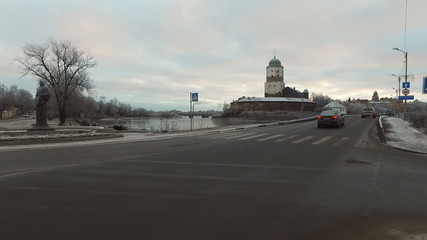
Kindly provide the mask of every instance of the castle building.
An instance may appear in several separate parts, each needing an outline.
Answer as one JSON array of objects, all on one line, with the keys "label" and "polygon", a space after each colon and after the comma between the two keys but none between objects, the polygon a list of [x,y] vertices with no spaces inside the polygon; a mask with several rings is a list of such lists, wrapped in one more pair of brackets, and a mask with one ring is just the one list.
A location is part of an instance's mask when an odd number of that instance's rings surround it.
[{"label": "castle building", "polygon": [[264,97],[242,97],[231,103],[231,107],[237,107],[242,109],[245,111],[312,111],[315,109],[315,103],[309,100],[309,91],[306,89],[302,92],[290,87],[285,87],[284,74],[285,72],[280,60],[274,55],[274,58],[270,60],[268,65],[266,68],[266,80],[264,84]]},{"label": "castle building", "polygon": [[284,78],[284,68],[281,64],[280,60],[275,57],[277,56],[274,56],[274,58],[270,60],[269,64],[266,68],[266,81],[264,84],[265,93],[265,97],[281,97],[283,93],[282,92],[285,87]]}]

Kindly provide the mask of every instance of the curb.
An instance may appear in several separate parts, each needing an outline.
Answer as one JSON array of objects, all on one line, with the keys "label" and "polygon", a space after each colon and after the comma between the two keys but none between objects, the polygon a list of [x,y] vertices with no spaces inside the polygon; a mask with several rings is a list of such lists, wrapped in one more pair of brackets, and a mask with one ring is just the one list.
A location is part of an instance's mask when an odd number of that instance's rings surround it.
[{"label": "curb", "polygon": [[93,135],[83,136],[71,137],[53,138],[55,137],[49,138],[49,137],[42,139],[28,139],[8,140],[4,140],[0,141],[0,146],[26,145],[44,144],[57,143],[62,143],[83,142],[95,140],[112,139],[117,138],[121,138],[124,136],[121,134],[101,134],[99,135]]},{"label": "curb", "polygon": [[94,141],[93,145],[94,144],[100,144],[95,142],[98,140],[106,140],[110,143],[113,142],[108,140],[117,139],[116,143],[134,142],[141,141],[148,141],[172,138],[179,136],[196,136],[200,135],[217,133],[227,131],[231,131],[255,128],[265,127],[282,125],[315,120],[318,117],[308,117],[310,118],[299,119],[263,124],[246,125],[226,128],[215,128],[207,131],[204,129],[200,131],[186,132],[178,132],[166,134],[151,134],[148,136],[143,136],[135,138],[127,139],[125,136],[126,133],[118,131],[113,133],[96,136],[90,136],[70,138],[66,137],[62,138],[55,138],[20,140],[0,141],[0,147],[6,147],[16,145],[22,146],[26,145],[30,148],[38,144],[45,144],[60,143],[64,144],[68,143],[73,144],[80,141],[82,145],[87,145]]},{"label": "curb", "polygon": [[380,131],[378,131],[378,136],[382,144],[387,144],[387,140],[385,134],[384,126],[382,122],[382,120],[383,116],[380,116],[378,120],[378,126]]}]

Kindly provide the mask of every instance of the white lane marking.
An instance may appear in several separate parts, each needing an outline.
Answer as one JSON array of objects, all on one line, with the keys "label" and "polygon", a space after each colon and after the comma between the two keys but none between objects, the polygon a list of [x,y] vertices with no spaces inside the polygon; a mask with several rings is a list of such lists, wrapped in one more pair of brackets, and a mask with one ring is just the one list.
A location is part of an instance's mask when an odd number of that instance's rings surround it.
[{"label": "white lane marking", "polygon": [[326,136],[312,143],[314,145],[318,145],[324,142],[325,142],[331,138],[333,137],[331,136]]},{"label": "white lane marking", "polygon": [[308,136],[303,138],[302,138],[292,142],[292,143],[297,144],[301,143],[310,139],[314,138],[314,136]]},{"label": "white lane marking", "polygon": [[[227,163],[223,164],[219,163],[210,163],[194,162],[190,162],[168,161],[160,161],[146,160],[134,159],[131,159],[127,160],[123,160],[127,162],[138,163],[152,164],[163,165],[189,165],[194,166],[192,165],[201,166],[226,167],[247,168],[257,168],[280,169],[300,170],[315,171],[326,171],[329,169],[325,168],[312,168],[306,167],[288,166],[268,165],[264,165],[242,164],[237,164]],[[93,171],[91,170],[78,170],[81,171]]]},{"label": "white lane marking", "polygon": [[140,172],[118,171],[111,170],[109,171],[95,171],[91,170],[87,171],[83,170],[79,172],[86,172],[92,175],[96,174],[101,175],[122,174],[138,176],[146,176],[160,178],[168,178],[191,179],[213,180],[232,181],[255,182],[269,182],[283,184],[305,184],[307,181],[302,181],[286,179],[253,178],[249,178],[246,176],[240,176],[236,175],[229,177],[225,176],[203,175],[186,174],[172,173],[171,174],[167,173],[154,173]]},{"label": "white lane marking", "polygon": [[343,144],[350,139],[348,138],[350,137],[344,137],[342,138],[333,144],[333,146],[339,146]]},{"label": "white lane marking", "polygon": [[254,134],[252,133],[245,133],[243,134],[239,134],[227,137],[223,138],[226,139],[232,139],[246,136]]},{"label": "white lane marking", "polygon": [[252,139],[258,137],[264,136],[268,134],[257,134],[259,135],[255,135],[243,138],[239,138],[239,140],[245,140]]},{"label": "white lane marking", "polygon": [[293,136],[289,136],[289,137],[277,140],[274,142],[281,142],[292,139],[298,136],[299,135],[291,135]]},{"label": "white lane marking", "polygon": [[23,169],[23,171],[22,172],[12,173],[10,174],[0,175],[0,178],[2,178],[14,176],[22,175],[31,173],[47,171],[52,170],[66,168],[77,166],[79,165],[77,164],[71,164],[69,165],[65,165],[53,167],[35,168],[33,170],[27,169]]},{"label": "white lane marking", "polygon": [[257,140],[258,141],[264,141],[276,138],[283,136],[283,134],[278,134],[276,135],[275,135],[268,137]]}]

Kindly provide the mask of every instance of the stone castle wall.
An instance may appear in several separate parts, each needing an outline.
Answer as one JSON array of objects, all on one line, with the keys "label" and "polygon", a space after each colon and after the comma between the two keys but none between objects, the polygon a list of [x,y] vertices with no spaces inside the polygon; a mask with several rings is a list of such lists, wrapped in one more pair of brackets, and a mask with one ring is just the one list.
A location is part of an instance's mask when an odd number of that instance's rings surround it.
[{"label": "stone castle wall", "polygon": [[239,108],[243,110],[244,111],[301,111],[303,106],[305,112],[306,111],[314,111],[316,107],[316,104],[312,102],[303,102],[305,103],[297,102],[232,102],[231,105],[232,108]]}]

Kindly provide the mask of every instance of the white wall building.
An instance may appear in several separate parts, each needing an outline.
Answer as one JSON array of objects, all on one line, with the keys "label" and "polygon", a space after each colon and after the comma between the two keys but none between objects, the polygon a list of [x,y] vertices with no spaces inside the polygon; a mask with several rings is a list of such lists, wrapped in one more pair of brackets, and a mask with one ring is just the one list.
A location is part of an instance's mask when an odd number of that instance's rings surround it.
[{"label": "white wall building", "polygon": [[340,111],[340,113],[345,114],[347,114],[347,108],[344,106],[336,102],[332,102],[328,104],[323,107],[325,109],[329,109],[333,110]]}]

